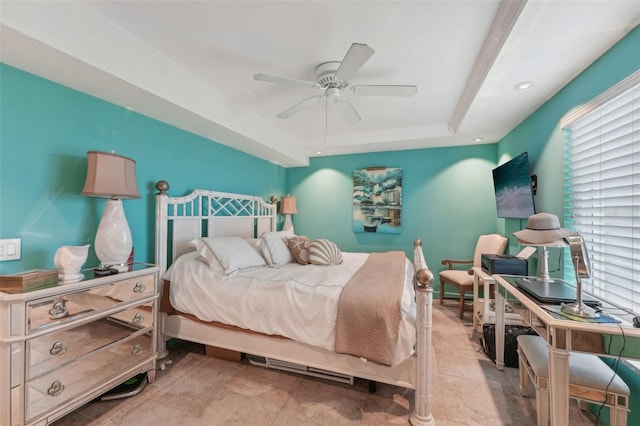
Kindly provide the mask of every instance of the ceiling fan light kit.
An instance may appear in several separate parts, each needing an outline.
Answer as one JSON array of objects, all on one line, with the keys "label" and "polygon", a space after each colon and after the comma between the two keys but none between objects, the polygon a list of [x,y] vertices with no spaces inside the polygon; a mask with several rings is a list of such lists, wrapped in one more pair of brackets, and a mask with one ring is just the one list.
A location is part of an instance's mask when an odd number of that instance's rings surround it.
[{"label": "ceiling fan light kit", "polygon": [[330,61],[319,64],[315,69],[316,82],[280,77],[261,73],[253,76],[255,80],[310,88],[322,90],[326,93],[307,98],[277,115],[281,119],[286,119],[315,103],[323,97],[332,102],[346,123],[353,124],[359,122],[361,118],[349,100],[347,94],[370,96],[382,96],[411,97],[417,93],[417,87],[413,85],[362,85],[349,87],[351,78],[355,75],[374,53],[373,49],[365,44],[353,43],[342,61]]}]

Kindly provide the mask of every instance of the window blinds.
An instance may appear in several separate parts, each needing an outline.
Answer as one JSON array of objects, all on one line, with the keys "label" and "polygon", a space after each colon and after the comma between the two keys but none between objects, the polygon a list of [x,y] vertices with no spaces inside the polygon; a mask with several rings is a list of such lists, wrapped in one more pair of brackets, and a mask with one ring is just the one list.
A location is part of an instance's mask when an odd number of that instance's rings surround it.
[{"label": "window blinds", "polygon": [[[605,299],[640,313],[640,71],[563,121],[565,149],[564,214],[564,227],[579,232],[586,242],[591,261],[591,278],[583,281],[584,288]],[[574,271],[570,256],[565,256],[565,278],[574,281]]]}]

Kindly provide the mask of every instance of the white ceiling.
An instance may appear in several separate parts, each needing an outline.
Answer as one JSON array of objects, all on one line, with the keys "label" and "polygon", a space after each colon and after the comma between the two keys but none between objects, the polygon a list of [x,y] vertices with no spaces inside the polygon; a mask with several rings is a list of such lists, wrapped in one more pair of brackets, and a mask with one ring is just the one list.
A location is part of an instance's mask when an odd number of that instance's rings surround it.
[{"label": "white ceiling", "polygon": [[[338,1],[0,1],[0,61],[287,167],[305,165],[320,150],[326,155],[475,144],[471,139],[482,136],[484,144],[498,141],[640,22],[640,0],[598,0]],[[253,80],[256,72],[314,82],[314,67],[325,61],[341,61],[353,42],[366,43],[376,51],[353,78],[351,84],[409,84],[418,86],[418,93],[410,98],[349,96],[362,121],[349,126],[323,100],[286,119],[275,118],[278,113],[311,96],[323,93],[318,90]],[[514,91],[514,84],[532,80],[535,86],[525,91]]]}]

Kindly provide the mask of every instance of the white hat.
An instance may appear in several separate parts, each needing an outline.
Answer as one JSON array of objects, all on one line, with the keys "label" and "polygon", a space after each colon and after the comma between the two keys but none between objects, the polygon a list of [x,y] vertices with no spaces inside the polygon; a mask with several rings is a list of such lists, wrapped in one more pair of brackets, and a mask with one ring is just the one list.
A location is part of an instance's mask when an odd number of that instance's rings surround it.
[{"label": "white hat", "polygon": [[529,216],[527,226],[525,229],[513,233],[520,243],[526,245],[535,245],[548,244],[562,242],[563,238],[569,235],[567,231],[560,227],[560,223],[558,217],[552,214],[546,213],[540,213]]}]

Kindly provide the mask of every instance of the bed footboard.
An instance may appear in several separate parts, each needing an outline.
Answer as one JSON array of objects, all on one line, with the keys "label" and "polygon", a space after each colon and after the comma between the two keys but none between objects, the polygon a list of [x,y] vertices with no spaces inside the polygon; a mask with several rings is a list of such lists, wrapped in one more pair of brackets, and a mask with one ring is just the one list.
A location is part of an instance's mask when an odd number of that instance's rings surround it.
[{"label": "bed footboard", "polygon": [[436,425],[431,411],[432,399],[431,391],[432,373],[431,353],[432,339],[432,312],[433,290],[431,284],[434,279],[433,273],[429,270],[424,257],[421,240],[415,239],[414,244],[414,283],[416,290],[416,320],[417,340],[416,345],[417,359],[415,387],[415,407],[409,418],[412,425],[417,426]]}]

